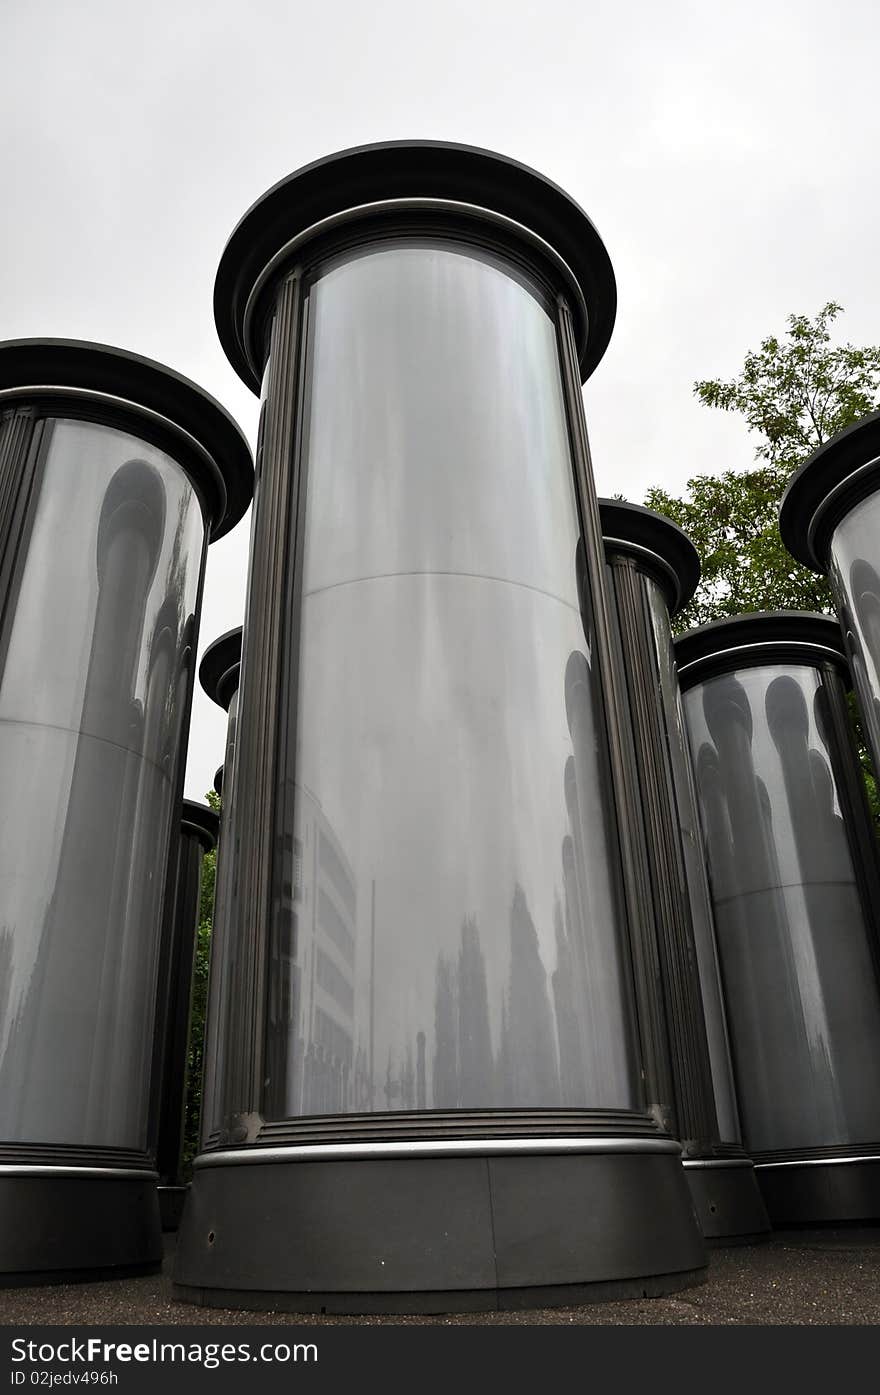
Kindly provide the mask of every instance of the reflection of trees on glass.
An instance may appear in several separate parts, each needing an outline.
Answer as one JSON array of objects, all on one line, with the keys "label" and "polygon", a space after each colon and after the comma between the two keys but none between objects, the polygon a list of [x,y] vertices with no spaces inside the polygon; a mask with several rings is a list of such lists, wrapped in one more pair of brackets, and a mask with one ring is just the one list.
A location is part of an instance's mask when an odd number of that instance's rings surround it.
[{"label": "reflection of trees on glass", "polygon": [[[153,1011],[153,962],[159,905],[150,883],[162,879],[149,831],[158,825],[157,838],[167,837],[170,798],[159,808],[153,783],[163,744],[161,725],[166,709],[159,668],[166,683],[177,652],[157,664],[150,649],[144,701],[137,698],[148,604],[165,532],[166,492],[160,472],[143,460],[130,460],[113,474],[103,496],[96,549],[97,597],[91,617],[91,647],[55,882],[26,996],[19,1006],[0,1072],[0,1097],[5,1105],[4,1136],[41,1139],[48,1124],[54,1137],[143,1146]],[[138,845],[139,832],[147,838],[146,850]]]},{"label": "reflection of trees on glass", "polygon": [[[825,689],[814,672],[786,673],[778,669],[706,681],[701,703],[711,739],[699,746],[696,767],[746,1141],[755,1151],[869,1141],[880,1126],[880,1005],[847,838],[836,804],[836,786],[827,744],[833,736]],[[696,691],[686,699],[692,709],[699,699]]]},{"label": "reflection of trees on glass", "polygon": [[461,945],[458,958],[458,994],[460,1107],[486,1108],[494,1102],[494,1063],[491,1040],[486,969],[476,922],[472,917],[466,917],[461,926]]},{"label": "reflection of trees on glass", "polygon": [[714,746],[700,750],[697,763],[702,797],[706,801],[710,849],[718,858],[719,874],[730,878],[725,894],[715,872],[717,928],[730,1006],[734,1053],[740,1082],[745,1127],[754,1147],[773,1133],[775,1116],[790,1089],[787,1063],[768,1029],[768,988],[772,985],[775,1018],[794,1038],[803,1039],[804,1019],[793,991],[796,982],[792,960],[791,934],[779,873],[770,802],[765,784],[755,769],[753,750],[753,716],[747,691],[735,676],[728,675],[705,684],[702,697],[703,712]]},{"label": "reflection of trees on glass", "polygon": [[556,967],[552,975],[552,983],[559,1051],[561,1096],[563,1104],[578,1104],[583,1098],[583,1060],[579,1013],[580,1005],[575,997],[576,979],[571,949],[563,922],[562,908],[557,897],[554,907],[554,923],[556,942]]},{"label": "reflection of trees on glass", "polygon": [[552,1106],[559,1103],[559,1084],[553,1016],[547,989],[547,975],[541,958],[538,937],[522,886],[516,885],[510,912],[510,935],[511,951],[508,992],[509,1052],[513,1099],[518,1107]]}]

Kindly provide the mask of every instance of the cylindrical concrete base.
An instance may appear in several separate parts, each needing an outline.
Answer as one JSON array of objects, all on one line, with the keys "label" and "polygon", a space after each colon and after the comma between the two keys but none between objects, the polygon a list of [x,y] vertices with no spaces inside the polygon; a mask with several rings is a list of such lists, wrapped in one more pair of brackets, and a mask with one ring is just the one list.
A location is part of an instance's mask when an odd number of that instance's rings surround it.
[{"label": "cylindrical concrete base", "polygon": [[757,1180],[754,1167],[749,1159],[686,1159],[684,1169],[691,1195],[705,1239],[712,1245],[747,1243],[766,1238],[770,1232],[770,1222]]},{"label": "cylindrical concrete base", "polygon": [[101,1175],[98,1170],[84,1175],[48,1168],[30,1175],[0,1173],[0,1286],[67,1282],[150,1272],[161,1266],[162,1246],[156,1176]]},{"label": "cylindrical concrete base", "polygon": [[280,1149],[262,1163],[255,1148],[246,1162],[197,1166],[179,1237],[175,1279],[177,1297],[204,1305],[306,1312],[440,1312],[562,1304],[614,1297],[661,1295],[704,1280],[706,1253],[677,1151],[591,1152],[535,1155],[399,1156],[317,1161],[284,1158]]},{"label": "cylindrical concrete base", "polygon": [[772,1225],[801,1225],[880,1220],[880,1157],[765,1164],[756,1164],[756,1174]]}]

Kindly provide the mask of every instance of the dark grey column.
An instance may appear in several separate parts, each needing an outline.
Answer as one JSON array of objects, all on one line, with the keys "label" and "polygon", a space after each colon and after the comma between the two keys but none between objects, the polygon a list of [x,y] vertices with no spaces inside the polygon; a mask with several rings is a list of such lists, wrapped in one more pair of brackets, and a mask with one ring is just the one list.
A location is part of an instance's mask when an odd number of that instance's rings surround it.
[{"label": "dark grey column", "polygon": [[210,806],[184,799],[177,842],[172,842],[166,903],[166,931],[162,957],[166,970],[164,989],[160,989],[157,1028],[158,1115],[157,1170],[159,1174],[159,1202],[163,1230],[177,1229],[187,1185],[181,1172],[189,1056],[193,977],[201,896],[203,857],[215,848],[220,817]]},{"label": "dark grey column", "polygon": [[615,805],[622,761],[600,536],[579,387],[608,344],[616,301],[612,269],[592,223],[559,189],[517,163],[464,147],[407,142],[347,152],[299,171],[260,200],[234,232],[219,269],[215,301],[220,336],[237,371],[264,399],[234,761],[225,770],[216,918],[222,972],[212,977],[213,1107],[181,1234],[176,1274],[180,1294],[206,1303],[280,1307],[387,1308],[486,1306],[601,1291],[645,1292],[692,1282],[706,1262],[674,1142],[645,1108],[641,1047],[633,1014],[632,845]]},{"label": "dark grey column", "polygon": [[[235,749],[242,641],[242,629],[240,625],[221,636],[206,648],[199,666],[199,681],[207,696],[228,712],[227,733],[224,762],[215,776],[215,791],[222,795],[224,774],[232,770]],[[216,1141],[218,1132],[215,1125],[218,1109],[216,1098],[217,1079],[219,1012],[211,1009],[210,1003],[223,1000],[231,966],[226,962],[230,942],[216,916],[212,928],[207,1017],[205,1029],[204,1068],[200,1138],[208,1142]],[[232,859],[220,859],[219,849],[215,880],[215,904],[221,879],[232,872]]]},{"label": "dark grey column", "polygon": [[869,1220],[880,1215],[880,997],[876,917],[880,899],[877,857],[847,709],[848,672],[842,637],[834,619],[792,612],[748,615],[688,632],[676,644],[689,738],[695,764],[745,1147],[753,1158],[772,1222]]},{"label": "dark grey column", "polygon": [[158,1003],[167,983],[162,907],[174,812],[180,801],[206,543],[238,522],[250,498],[252,479],[248,448],[231,419],[206,393],[159,364],[104,346],[49,340],[0,343],[0,919],[0,1206],[7,1221],[0,1238],[0,1273],[6,1283],[153,1265],[160,1257],[156,1192]]},{"label": "dark grey column", "polygon": [[599,500],[618,644],[628,700],[632,790],[631,826],[641,832],[647,869],[644,921],[653,931],[648,951],[657,964],[654,991],[638,1004],[641,1016],[653,1019],[651,1036],[661,1043],[666,1056],[655,1071],[661,1107],[673,1134],[681,1140],[685,1170],[705,1236],[718,1243],[768,1232],[769,1226],[753,1168],[742,1147],[715,938],[714,922],[699,834],[695,794],[674,658],[671,619],[690,601],[699,580],[699,558],[689,539],[669,520],[636,505],[613,500]]},{"label": "dark grey column", "polygon": [[828,576],[833,592],[875,769],[880,769],[880,500],[880,412],[850,427],[819,448],[791,478],[780,509],[780,529],[785,546],[800,563]]}]

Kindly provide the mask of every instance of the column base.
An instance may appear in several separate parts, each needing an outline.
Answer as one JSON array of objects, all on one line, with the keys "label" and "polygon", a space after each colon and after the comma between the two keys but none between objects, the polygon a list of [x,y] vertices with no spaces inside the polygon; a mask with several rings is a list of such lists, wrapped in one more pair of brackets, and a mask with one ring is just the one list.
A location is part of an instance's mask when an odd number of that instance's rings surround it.
[{"label": "column base", "polygon": [[770,1222],[751,1159],[689,1159],[684,1162],[684,1171],[704,1237],[710,1245],[749,1243],[768,1238],[770,1231]]},{"label": "column base", "polygon": [[772,1225],[797,1225],[880,1220],[880,1157],[817,1161],[798,1161],[756,1165],[756,1174]]},{"label": "column base", "polygon": [[634,1151],[625,1139],[620,1150],[547,1153],[470,1152],[468,1156],[406,1155],[309,1160],[284,1156],[285,1149],[249,1149],[217,1159],[207,1155],[198,1161],[180,1232],[174,1278],[176,1297],[208,1306],[332,1313],[465,1311],[555,1305],[628,1297],[659,1296],[703,1281],[707,1259],[677,1150],[667,1144]]},{"label": "column base", "polygon": [[0,1172],[0,1287],[78,1281],[151,1272],[162,1266],[162,1243],[155,1176],[100,1173],[100,1169],[65,1170],[46,1167],[31,1174]]},{"label": "column base", "polygon": [[160,1184],[157,1190],[162,1232],[173,1232],[178,1230],[185,1201],[189,1189],[188,1185],[166,1185]]}]

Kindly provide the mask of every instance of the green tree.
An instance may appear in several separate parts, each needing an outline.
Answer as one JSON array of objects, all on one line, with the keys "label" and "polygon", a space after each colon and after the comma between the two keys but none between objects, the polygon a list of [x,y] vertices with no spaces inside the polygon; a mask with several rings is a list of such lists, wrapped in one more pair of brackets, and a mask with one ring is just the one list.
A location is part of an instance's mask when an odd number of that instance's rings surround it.
[{"label": "green tree", "polygon": [[[703,576],[693,600],[677,617],[682,630],[720,618],[755,610],[786,608],[833,612],[828,581],[796,563],[783,546],[778,528],[778,508],[787,483],[794,470],[827,439],[880,406],[880,346],[832,345],[830,327],[843,311],[837,302],[828,302],[813,319],[803,315],[789,315],[787,335],[764,338],[758,351],[747,353],[740,375],[730,380],[702,380],[694,384],[694,393],[704,405],[740,414],[757,440],[755,466],[749,470],[697,476],[687,482],[688,495],[680,499],[657,487],[648,491],[645,504],[672,519],[690,535],[700,554]],[[867,750],[855,701],[850,704],[870,806],[880,832],[880,800],[873,766]]]},{"label": "green tree", "polygon": [[[199,1149],[199,1141],[204,1059],[204,1042],[216,868],[216,849],[204,854],[202,868],[199,916],[194,962],[188,1054],[183,1155],[184,1176],[189,1174],[192,1162]],[[207,803],[219,814],[220,798],[213,789],[206,794]]]},{"label": "green tree", "polygon": [[843,310],[839,304],[829,301],[816,316],[790,315],[785,336],[771,335],[746,356],[741,372],[732,380],[702,380],[694,384],[694,393],[704,405],[739,414],[757,439],[755,464],[751,469],[696,476],[688,481],[686,495],[680,499],[657,487],[647,492],[646,505],[672,518],[691,536],[700,554],[703,574],[696,596],[678,619],[682,629],[744,611],[783,608],[829,611],[833,608],[827,582],[794,561],[784,548],[778,530],[778,507],[790,475],[821,443],[880,405],[880,347],[831,344],[831,326]]}]

